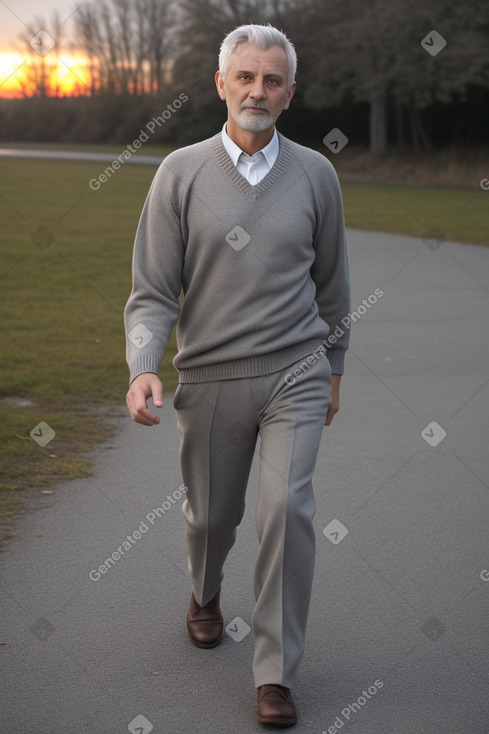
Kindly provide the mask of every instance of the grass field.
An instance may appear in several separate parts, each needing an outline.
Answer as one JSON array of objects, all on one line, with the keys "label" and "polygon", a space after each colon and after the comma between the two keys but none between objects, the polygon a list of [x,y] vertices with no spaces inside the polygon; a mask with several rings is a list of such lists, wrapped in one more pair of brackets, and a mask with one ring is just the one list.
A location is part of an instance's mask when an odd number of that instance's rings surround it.
[{"label": "grass field", "polygon": [[[138,219],[155,167],[124,166],[98,191],[92,191],[87,183],[102,172],[104,164],[0,158],[0,190],[1,236],[0,259],[2,349],[0,355],[0,518],[22,511],[28,498],[56,479],[86,475],[91,470],[86,451],[111,434],[113,405],[124,406],[127,379],[122,314],[131,286],[130,270],[133,238]],[[343,188],[347,226],[404,233],[420,237],[434,226],[449,239],[489,245],[489,192],[465,189],[437,189],[345,182]],[[57,433],[54,439],[43,449],[30,436],[30,431],[43,420]],[[176,375],[171,363],[175,348],[173,339],[162,367],[162,377],[167,391],[175,389]],[[117,147],[110,146],[110,152],[120,152]]]},{"label": "grass field", "polygon": [[[0,517],[21,511],[30,495],[57,478],[84,476],[91,469],[85,455],[93,444],[109,436],[111,429],[111,405],[124,403],[128,375],[125,357],[122,311],[131,287],[131,257],[134,234],[141,208],[155,170],[151,167],[126,166],[96,193],[88,187],[89,180],[100,173],[101,164],[2,159],[0,163],[0,188],[1,236],[0,259],[2,349],[0,355]],[[42,420],[55,430],[57,436],[43,449],[30,438],[30,431]],[[170,355],[163,364],[164,385],[171,391],[176,382]]]},{"label": "grass field", "polygon": [[421,238],[431,229],[436,229],[448,240],[485,245],[489,245],[489,192],[482,190],[447,188],[418,187],[398,185],[346,182],[342,182],[345,210],[345,218],[348,226],[353,228],[409,234]]}]

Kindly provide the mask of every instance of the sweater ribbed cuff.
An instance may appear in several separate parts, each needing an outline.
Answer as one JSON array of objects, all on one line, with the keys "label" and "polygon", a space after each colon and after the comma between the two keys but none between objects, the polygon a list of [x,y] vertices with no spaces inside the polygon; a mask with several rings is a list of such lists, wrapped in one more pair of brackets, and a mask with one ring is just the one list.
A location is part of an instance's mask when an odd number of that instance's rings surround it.
[{"label": "sweater ribbed cuff", "polygon": [[155,354],[149,353],[143,353],[136,358],[130,367],[130,377],[129,384],[131,384],[134,379],[141,374],[146,373],[150,373],[159,374],[160,359]]},{"label": "sweater ribbed cuff", "polygon": [[341,348],[335,347],[328,347],[326,353],[326,355],[329,361],[331,366],[331,370],[332,374],[338,374],[342,375],[344,372],[344,362],[345,358],[346,350]]}]

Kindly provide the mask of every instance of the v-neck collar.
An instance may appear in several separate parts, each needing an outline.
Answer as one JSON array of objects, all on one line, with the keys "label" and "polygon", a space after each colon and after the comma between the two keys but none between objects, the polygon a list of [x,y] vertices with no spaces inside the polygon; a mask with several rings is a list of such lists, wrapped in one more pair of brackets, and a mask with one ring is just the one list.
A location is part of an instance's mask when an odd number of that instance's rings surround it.
[{"label": "v-neck collar", "polygon": [[224,172],[232,182],[243,194],[256,199],[264,193],[283,176],[291,159],[291,152],[284,137],[278,132],[279,144],[279,153],[276,161],[274,165],[264,178],[256,185],[251,185],[243,175],[238,171],[223,144],[221,131],[209,141],[213,155]]}]

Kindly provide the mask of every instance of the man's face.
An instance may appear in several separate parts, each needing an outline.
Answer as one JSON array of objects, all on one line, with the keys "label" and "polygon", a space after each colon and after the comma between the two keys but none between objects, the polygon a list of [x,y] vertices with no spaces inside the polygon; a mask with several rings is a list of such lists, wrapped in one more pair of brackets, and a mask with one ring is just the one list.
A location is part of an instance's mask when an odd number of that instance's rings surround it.
[{"label": "man's face", "polygon": [[296,88],[295,81],[290,90],[288,84],[288,60],[284,49],[279,46],[273,46],[265,51],[249,43],[238,45],[235,51],[230,58],[226,78],[222,79],[220,72],[216,72],[216,82],[220,98],[226,101],[230,115],[239,127],[247,131],[262,132],[273,126],[283,110],[287,110]]}]

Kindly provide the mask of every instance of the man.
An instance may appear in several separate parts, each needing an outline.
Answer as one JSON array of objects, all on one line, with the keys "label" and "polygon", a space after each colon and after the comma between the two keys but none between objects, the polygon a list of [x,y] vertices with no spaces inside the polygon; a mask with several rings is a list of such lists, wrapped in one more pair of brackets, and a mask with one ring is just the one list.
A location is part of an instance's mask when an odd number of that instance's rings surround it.
[{"label": "man", "polygon": [[131,384],[126,400],[133,420],[149,427],[160,422],[146,404],[151,396],[157,409],[163,405],[163,387],[156,374],[178,316],[176,368],[180,377],[174,400],[181,440],[181,472],[188,490],[183,505],[192,593],[186,628],[193,644],[206,648],[217,646],[224,631],[219,599],[224,566],[243,514],[245,492],[258,434],[261,440],[256,524],[259,544],[253,579],[256,603],[252,620],[258,722],[287,727],[298,720],[290,689],[294,687],[296,671],[303,654],[315,556],[313,474],[324,424],[329,426],[339,406],[339,388],[348,333],[326,339],[350,310],[348,267],[341,196],[334,169],[323,155],[291,142],[276,132],[275,121],[289,106],[295,91],[296,57],[294,47],[281,32],[269,26],[242,26],[228,35],[222,44],[216,81],[219,97],[227,102],[228,118],[221,134],[168,155],[157,172],[143,210],[136,237],[133,266],[133,289],[125,310]]}]

